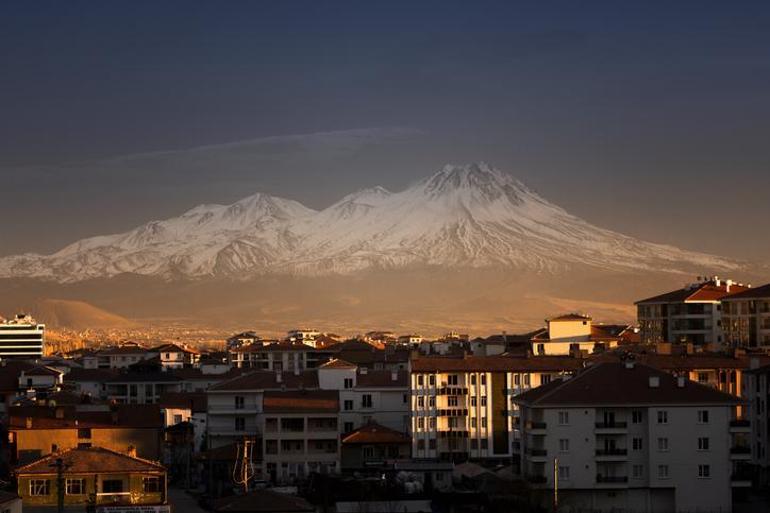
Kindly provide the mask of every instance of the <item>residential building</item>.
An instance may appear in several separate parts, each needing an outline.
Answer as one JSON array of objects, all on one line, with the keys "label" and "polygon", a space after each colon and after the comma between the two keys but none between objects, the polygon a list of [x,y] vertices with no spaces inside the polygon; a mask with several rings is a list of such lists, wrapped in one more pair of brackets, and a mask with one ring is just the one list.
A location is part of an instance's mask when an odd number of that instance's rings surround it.
[{"label": "residential building", "polygon": [[369,423],[343,435],[341,443],[341,467],[343,472],[362,472],[373,471],[378,472],[388,464],[397,461],[409,460],[411,451],[411,438],[405,433],[388,428],[373,421]]},{"label": "residential building", "polygon": [[340,471],[340,435],[338,418],[339,410],[339,392],[332,390],[287,390],[283,391],[265,391],[263,398],[263,415],[258,418],[259,430],[263,435],[263,456],[265,477],[275,483],[291,482],[308,476],[311,472],[336,473]]},{"label": "residential building", "polygon": [[230,337],[226,340],[226,346],[225,346],[228,351],[239,347],[247,346],[253,344],[262,340],[260,336],[256,332],[252,331],[247,331],[234,335]]},{"label": "residential building", "polygon": [[140,344],[135,342],[125,342],[117,346],[101,349],[95,352],[85,354],[80,358],[84,369],[125,369],[150,357],[148,350]]},{"label": "residential building", "polygon": [[602,325],[594,325],[590,316],[579,314],[568,314],[546,319],[547,328],[534,333],[531,339],[531,354],[540,356],[551,355],[568,355],[577,353],[586,355],[615,348],[619,343],[620,337],[612,331],[604,329]]},{"label": "residential building", "polygon": [[746,291],[750,288],[730,280],[723,280],[716,276],[712,278],[701,279],[680,289],[636,302],[638,322],[640,326],[641,343],[646,344],[655,344],[659,342],[679,342],[692,343],[697,346],[713,349],[720,349],[724,341],[722,326],[722,300],[730,295]]},{"label": "residential building", "polygon": [[296,369],[302,370],[315,367],[317,363],[315,348],[302,342],[271,342],[263,341],[245,346],[233,348],[228,352],[231,365],[237,368],[243,368],[276,371],[278,370],[292,372]]},{"label": "residential building", "polygon": [[[58,503],[59,494],[62,493],[64,505],[68,507],[95,505],[100,506],[124,506],[131,506],[167,504],[166,475],[165,468],[159,464],[128,453],[123,453],[99,447],[69,449],[54,453],[16,469],[19,495],[27,507],[49,506],[54,508]],[[62,474],[61,481],[57,473],[60,466]]]},{"label": "residential building", "polygon": [[729,347],[738,348],[760,348],[765,350],[770,349],[770,283],[759,287],[753,288],[732,294],[722,299],[722,327],[724,334],[724,341]]},{"label": "residential building", "polygon": [[119,404],[152,404],[157,403],[161,396],[167,393],[180,392],[182,379],[169,372],[123,372],[111,378],[106,381],[106,396],[111,400]]},{"label": "residential building", "polygon": [[177,344],[162,344],[162,345],[149,349],[148,353],[153,357],[157,356],[162,370],[169,370],[187,368],[195,366],[199,362],[200,352],[188,347],[183,347]]},{"label": "residential building", "polygon": [[730,425],[740,400],[714,389],[633,361],[593,364],[575,376],[558,379],[514,397],[521,409],[522,431],[522,470],[533,485],[547,489],[548,501],[558,480],[559,504],[578,510],[646,512],[679,511],[732,511],[732,486],[749,486],[741,477],[741,466],[749,457],[744,433],[734,433]]},{"label": "residential building", "polygon": [[436,459],[459,462],[470,459],[490,463],[513,464],[517,469],[520,455],[520,428],[518,407],[512,398],[515,394],[546,383],[563,374],[574,372],[582,368],[585,362],[581,359],[565,356],[551,356],[523,358],[503,356],[485,357],[468,356],[460,357],[415,357],[411,363],[411,411],[412,457],[416,459]]},{"label": "residential building", "polygon": [[156,460],[160,459],[160,446],[163,426],[159,407],[155,405],[121,405],[110,407],[105,405],[97,409],[82,410],[75,406],[28,406],[10,407],[7,427],[9,435],[8,442],[12,463],[26,463],[51,452],[78,447],[99,446],[125,453],[132,446],[140,457]]},{"label": "residential building", "polygon": [[759,359],[753,359],[753,368],[745,371],[743,384],[745,398],[747,405],[745,419],[740,422],[736,422],[735,428],[750,429],[750,442],[752,462],[756,471],[753,476],[756,480],[754,484],[764,487],[770,485],[770,365],[760,365]]},{"label": "residential building", "polygon": [[14,318],[6,321],[0,322],[0,359],[15,358],[39,358],[44,356],[45,352],[45,325],[36,322],[30,315],[20,314]]}]

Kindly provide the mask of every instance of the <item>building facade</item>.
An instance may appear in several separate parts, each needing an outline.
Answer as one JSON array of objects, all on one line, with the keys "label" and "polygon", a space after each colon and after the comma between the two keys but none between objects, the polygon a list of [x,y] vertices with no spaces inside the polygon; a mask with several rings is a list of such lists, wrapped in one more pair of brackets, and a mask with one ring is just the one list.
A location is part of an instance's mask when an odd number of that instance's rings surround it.
[{"label": "building facade", "polygon": [[725,343],[734,348],[749,348],[770,349],[770,284],[754,288],[725,297],[722,301],[722,322]]},{"label": "building facade", "polygon": [[31,359],[44,357],[45,351],[45,325],[37,323],[30,315],[19,314],[13,319],[0,323],[0,358],[4,359],[11,358],[24,358]]}]

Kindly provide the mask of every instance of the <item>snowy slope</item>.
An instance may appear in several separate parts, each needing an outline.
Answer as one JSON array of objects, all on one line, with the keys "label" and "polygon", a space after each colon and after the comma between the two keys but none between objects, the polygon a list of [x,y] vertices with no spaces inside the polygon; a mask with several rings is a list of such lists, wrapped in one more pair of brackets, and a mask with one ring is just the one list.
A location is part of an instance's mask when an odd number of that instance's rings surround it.
[{"label": "snowy slope", "polygon": [[639,240],[591,225],[550,203],[513,178],[483,163],[463,166],[445,166],[441,171],[396,194],[377,186],[347,196],[318,213],[293,201],[257,194],[230,205],[201,205],[174,219],[150,222],[124,234],[96,237],[79,241],[52,255],[24,255],[0,259],[0,277],[34,276],[67,282],[126,273],[189,277],[220,276],[243,277],[272,273],[308,275],[345,274],[371,268],[397,268],[412,265],[455,267],[477,267],[498,266],[559,274],[578,263],[605,269],[685,272],[735,269],[739,264],[721,258]]}]

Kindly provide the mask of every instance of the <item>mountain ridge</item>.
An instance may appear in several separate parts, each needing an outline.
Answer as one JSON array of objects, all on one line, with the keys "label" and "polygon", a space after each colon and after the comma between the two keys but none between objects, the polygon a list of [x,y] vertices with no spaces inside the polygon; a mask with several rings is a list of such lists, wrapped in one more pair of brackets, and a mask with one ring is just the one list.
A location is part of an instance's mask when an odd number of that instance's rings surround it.
[{"label": "mountain ridge", "polygon": [[275,274],[306,275],[349,274],[370,269],[394,269],[418,265],[452,268],[506,266],[538,273],[563,273],[578,264],[613,270],[648,270],[683,273],[739,270],[745,263],[644,241],[592,225],[554,205],[511,176],[482,162],[468,165],[450,165],[396,193],[377,186],[352,193],[319,212],[293,200],[257,193],[229,205],[208,204],[196,206],[174,218],[151,221],[125,233],[92,237],[75,242],[50,255],[29,254],[0,258],[0,277],[33,277],[65,283],[130,273],[173,279],[177,277],[250,277]]}]

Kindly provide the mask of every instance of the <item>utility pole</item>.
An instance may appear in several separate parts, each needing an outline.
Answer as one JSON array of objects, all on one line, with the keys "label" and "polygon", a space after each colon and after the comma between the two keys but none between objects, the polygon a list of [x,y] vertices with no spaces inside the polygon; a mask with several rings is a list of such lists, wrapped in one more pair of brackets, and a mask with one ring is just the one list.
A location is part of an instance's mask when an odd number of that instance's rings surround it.
[{"label": "utility pole", "polygon": [[64,499],[65,495],[64,482],[64,476],[63,472],[65,467],[63,460],[60,456],[49,466],[55,468],[57,477],[56,481],[57,485],[57,509],[58,513],[64,513]]}]

